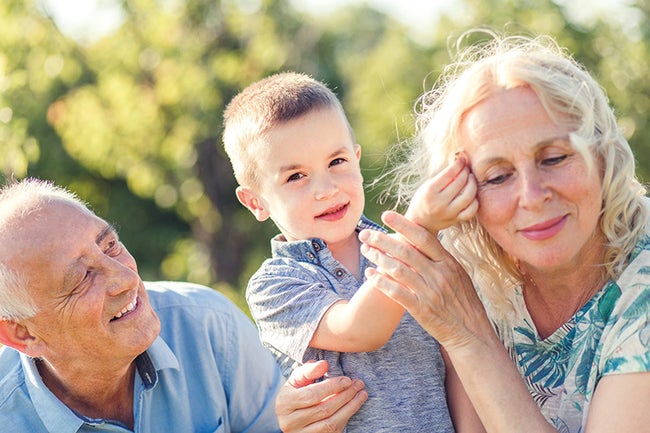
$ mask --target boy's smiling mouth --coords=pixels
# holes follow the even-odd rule
[[[349,207],[349,203],[338,205],[327,210],[319,215],[316,216],[316,219],[321,219],[329,221],[335,221],[341,219],[346,214]]]

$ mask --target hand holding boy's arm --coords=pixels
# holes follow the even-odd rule
[[[470,170],[465,157],[461,156],[419,187],[411,201],[405,215],[410,220],[434,233],[457,222],[471,219],[478,209],[478,202],[476,198],[477,188],[476,181]]]
[[[326,361],[319,361],[306,363],[294,370],[277,395],[275,407],[281,429],[286,433],[294,433],[342,432],[351,416],[355,414],[368,397],[367,393],[363,388],[363,382],[357,379],[353,381],[345,376],[332,377],[316,383],[315,380],[323,376],[328,371],[328,365]]]

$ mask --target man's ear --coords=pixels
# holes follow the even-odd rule
[[[31,334],[25,326],[9,319],[0,319],[0,343],[13,348],[32,357],[37,357],[41,356],[43,347],[42,341]]]
[[[263,221],[267,220],[270,216],[269,212],[265,208],[262,198],[257,195],[254,191],[247,187],[238,186],[236,190],[236,194],[239,201],[243,205],[251,211],[258,221]]]

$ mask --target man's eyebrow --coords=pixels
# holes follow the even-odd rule
[[[107,224],[101,232],[97,235],[95,240],[96,244],[100,244],[107,237],[111,235],[115,235],[117,238],[117,231],[113,225],[107,223]]]

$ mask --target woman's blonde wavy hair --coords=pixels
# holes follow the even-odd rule
[[[616,278],[626,266],[630,254],[643,232],[648,212],[643,202],[646,189],[635,177],[635,160],[629,145],[619,129],[615,116],[604,91],[583,67],[578,63],[550,37],[502,36],[492,31],[474,30],[462,35],[457,44],[457,60],[445,68],[433,87],[421,96],[417,105],[416,137],[407,144],[407,157],[389,173],[392,179],[389,191],[397,196],[398,206],[407,203],[421,183],[444,166],[460,150],[459,131],[464,114],[474,106],[499,91],[520,86],[527,86],[535,92],[551,118],[558,124],[568,127],[572,144],[593,168],[596,161],[602,161],[602,205],[600,226],[607,240],[603,265],[610,277]],[[523,277],[514,258],[501,248],[475,219],[445,229],[442,238],[443,244],[467,270],[487,305],[499,317],[506,318],[511,310],[509,292],[521,283]],[[489,38],[461,49],[464,39],[485,32]]]

